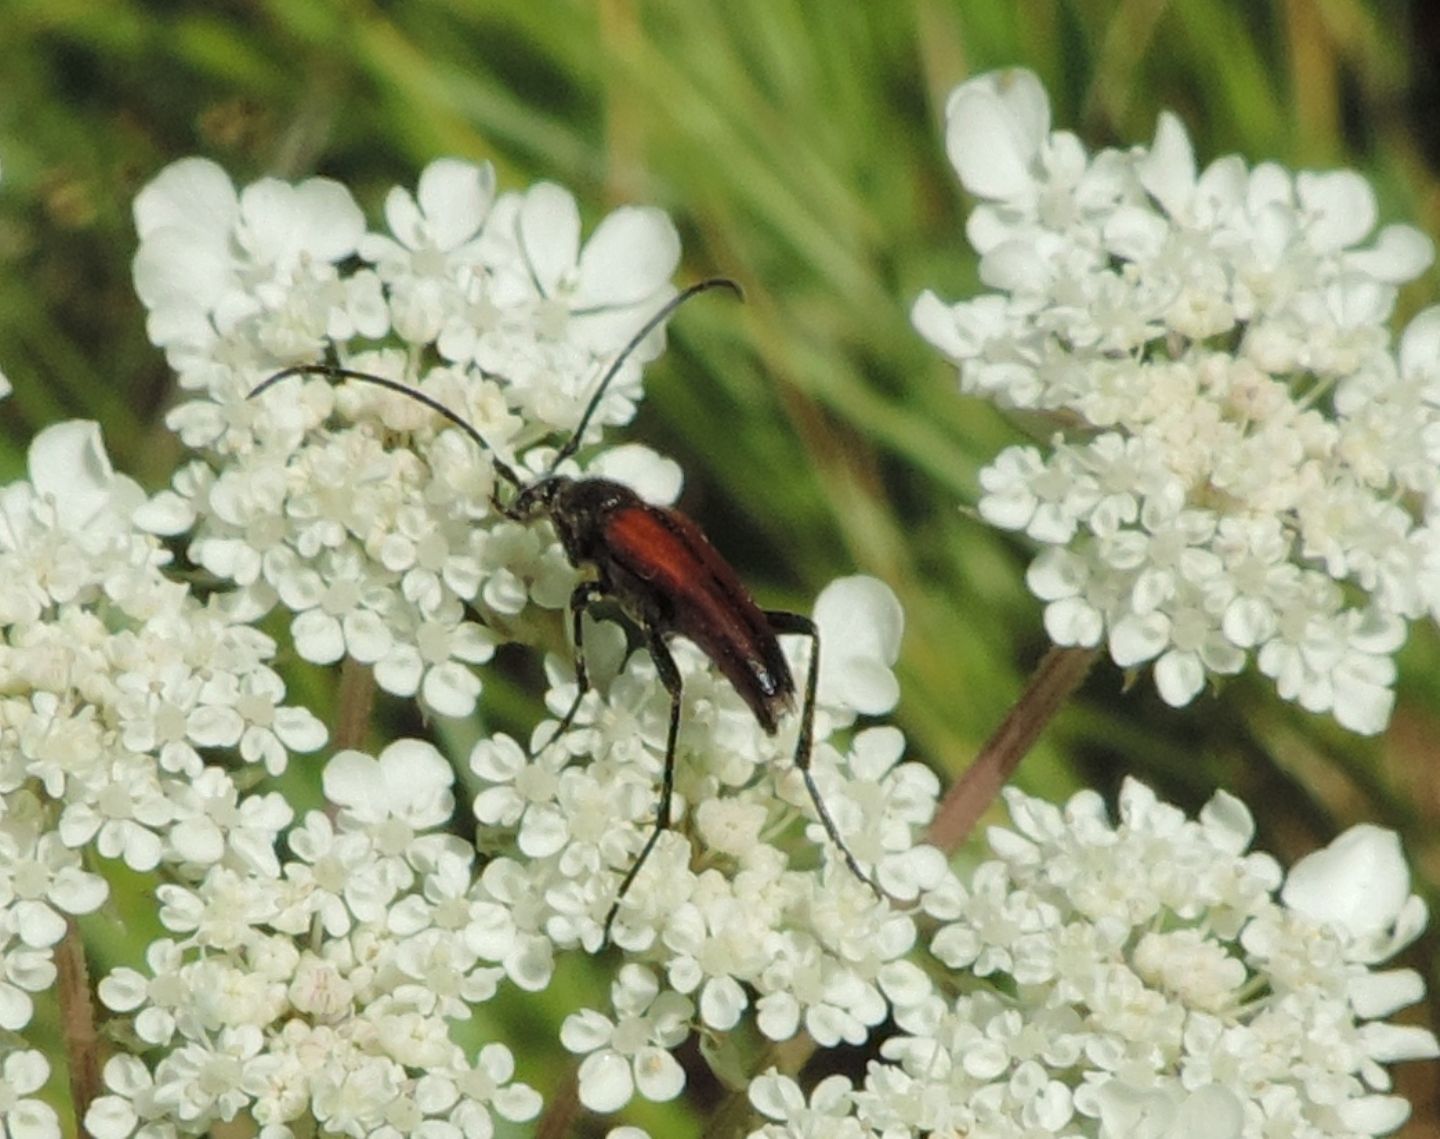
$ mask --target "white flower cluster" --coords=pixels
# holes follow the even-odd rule
[[[237,193],[223,170],[192,158],[173,164],[140,193],[134,210],[141,241],[133,271],[155,343],[164,347],[183,387],[199,394],[172,412],[169,423],[189,446],[209,449],[218,465],[196,462],[175,483],[198,518],[189,553],[200,566],[237,584],[256,608],[288,607],[296,650],[307,660],[327,664],[347,655],[370,666],[380,687],[453,717],[471,713],[481,684],[471,667],[490,659],[496,637],[531,601],[553,608],[565,604],[574,576],[558,545],[492,511],[493,457],[417,402],[373,387],[297,378],[251,402],[246,395],[285,366],[325,359],[409,383],[467,419],[509,462],[522,449],[534,470],[548,457],[536,441],[574,428],[600,369],[675,291],[669,282],[680,252],[670,219],[654,208],[623,208],[608,216],[581,248],[578,208],[570,194],[549,182],[497,196],[491,167],[440,159],[423,171],[416,195],[395,187],[385,202],[389,234],[369,233],[348,189],[321,177],[293,186],[268,178]],[[639,388],[640,365],[659,351],[658,332],[625,362],[599,409],[595,425],[628,420]],[[466,605],[481,610],[487,625],[466,619]]]
[[[279,800],[258,797],[237,811],[240,792],[228,773],[201,760],[208,749],[223,749],[278,773],[292,750],[312,751],[325,741],[324,728],[306,710],[282,706],[285,685],[267,663],[276,646],[246,623],[250,614],[217,598],[206,604],[163,573],[169,556],[152,532],[174,529],[177,505],[166,495],[148,501],[137,485],[112,471],[95,423],[74,421],[53,425],[36,436],[29,451],[28,477],[0,491],[0,739],[0,1030],[23,1031],[35,1015],[31,994],[50,989],[57,979],[52,950],[65,934],[67,916],[94,912],[109,894],[104,878],[83,868],[86,854],[122,860],[134,871],[150,871],[162,863],[184,875],[270,856],[276,833],[291,815]],[[52,1108],[27,1094],[46,1083],[50,1067],[42,1053],[21,1049],[5,1055],[0,1083],[0,1112],[14,1135],[59,1135]]]
[[[575,202],[554,185],[496,197],[490,168],[440,160],[422,174],[417,195],[393,190],[385,208],[391,236],[370,235],[344,189],[319,178],[294,187],[267,180],[237,193],[218,167],[190,160],[165,171],[137,200],[136,284],[150,311],[150,332],[198,398],[174,411],[171,426],[213,460],[190,465],[175,486],[197,520],[191,558],[237,585],[235,596],[261,611],[278,601],[292,611],[296,650],[316,663],[348,655],[371,666],[379,686],[454,716],[472,710],[480,684],[468,665],[484,662],[498,633],[524,639],[527,605],[563,606],[575,574],[546,528],[507,522],[492,509],[493,457],[413,400],[366,386],[297,379],[251,402],[246,394],[279,368],[333,351],[342,365],[406,381],[465,417],[522,473],[543,470],[551,452],[531,444],[574,427],[603,365],[674,292],[669,282],[680,252],[672,224],[655,209],[613,213],[581,249]],[[784,1040],[804,1028],[820,1041],[860,1043],[888,1014],[885,987],[916,939],[912,920],[895,914],[835,856],[817,822],[803,844],[793,832],[814,807],[792,759],[798,716],[774,739],[695,648],[674,644],[685,690],[673,817],[621,905],[612,935],[637,964],[616,983],[616,1020],[588,1010],[566,1022],[565,1045],[586,1055],[579,1094],[588,1106],[611,1111],[639,1092],[666,1099],[683,1086],[671,1050],[696,1027],[728,1031],[750,1010],[767,1036]],[[450,877],[494,922],[488,955],[522,989],[546,987],[556,949],[598,948],[617,887],[652,833],[669,720],[669,698],[646,652],[626,656],[619,629],[589,625],[585,650],[594,691],[562,738],[554,720],[536,726],[529,750],[501,735],[478,743],[470,767],[485,783],[474,804],[481,848],[490,856],[473,888]],[[892,674],[903,619],[892,594],[873,580],[849,578],[828,589],[815,610],[823,648],[813,774],[854,854],[892,896],[910,900],[944,875],[939,853],[913,845],[934,812],[938,783],[922,766],[902,763],[903,737],[885,726],[847,735],[858,714],[887,713],[899,695]],[[374,850],[311,819],[299,833],[341,861],[314,917],[330,935],[346,938],[359,893],[372,899]],[[591,467],[631,481],[679,487],[655,456],[609,451]],[[595,422],[618,423],[631,415],[641,362],[659,349],[656,341],[627,361]],[[548,705],[558,714],[574,700],[574,682],[557,672]],[[792,867],[787,849],[799,846],[811,867]],[[636,1026],[665,1010],[653,1034]],[[699,862],[686,830],[699,832]]]
[[[165,529],[174,521],[175,505],[164,496],[148,501],[138,486],[111,471],[96,424],[76,421],[54,425],[36,436],[29,453],[29,478],[0,490],[0,684],[0,929],[19,946],[5,955],[6,985],[0,985],[0,1026],[17,1029],[30,1020],[29,992],[48,984],[54,973],[25,952],[52,947],[65,932],[64,915],[92,912],[107,896],[103,879],[80,868],[87,850],[145,872],[162,863],[199,874],[212,864],[244,862],[268,847],[289,813],[233,814],[239,791],[228,774],[202,763],[202,750],[226,749],[278,773],[291,750],[312,751],[325,741],[324,728],[306,710],[283,707],[284,684],[267,663],[275,645],[245,622],[248,614],[217,599],[204,604],[162,572],[169,555],[147,529]]]
[[[572,671],[552,662],[548,719],[523,744],[493,735],[473,748],[475,843],[453,834],[453,771],[431,744],[404,739],[374,758],[345,750],[324,768],[331,813],[293,814],[276,796],[243,795],[201,753],[227,746],[278,771],[288,752],[322,742],[314,720],[276,706],[284,693],[263,663],[273,646],[244,624],[282,604],[303,658],[364,662],[384,689],[453,716],[474,708],[482,664],[499,638],[531,639],[529,606],[563,607],[576,575],[546,527],[514,524],[494,510],[497,456],[531,478],[554,453],[540,444],[574,427],[600,370],[672,291],[679,244],[658,210],[618,210],[581,246],[575,202],[554,185],[496,196],[489,168],[442,160],[386,203],[390,236],[369,234],[347,190],[323,179],[236,189],[216,166],[195,160],[174,165],[140,195],[135,275],[156,339],[194,396],[171,419],[186,442],[207,452],[151,503],[70,435],[75,460],[0,502],[19,548],[6,652],[33,663],[0,691],[0,726],[35,763],[13,774],[0,758],[9,813],[0,823],[0,882],[15,884],[0,914],[0,1026],[29,1021],[29,993],[51,982],[59,916],[98,905],[104,886],[79,867],[78,845],[175,873],[157,892],[166,931],[141,968],[112,969],[98,992],[137,1047],[111,1060],[85,1126],[101,1139],[199,1134],[243,1117],[266,1139],[304,1135],[479,1137],[540,1111],[506,1047],[456,1029],[507,982],[527,992],[550,986],[558,952],[598,949],[617,888],[652,835],[671,707],[652,660],[607,622],[585,626],[590,693],[563,735],[556,728],[576,693]],[[1129,787],[1119,829],[1106,825],[1092,795],[1061,813],[1016,797],[1017,834],[995,832],[996,855],[964,886],[921,839],[939,788],[893,728],[858,723],[892,709],[902,613],[883,585],[860,577],[834,582],[815,607],[821,650],[812,773],[855,859],[909,915],[859,882],[831,847],[793,760],[797,715],[773,738],[694,646],[672,645],[684,692],[670,823],[621,902],[610,935],[627,956],[606,1011],[582,1009],[564,1020],[560,1040],[579,1060],[579,1101],[597,1112],[679,1095],[686,1077],[673,1052],[698,1031],[713,1040],[749,1018],[772,1041],[806,1031],[821,1046],[864,1043],[886,1021],[898,1027],[862,1088],[827,1080],[809,1100],[780,1076],[757,1079],[751,1095],[771,1135],[1134,1134],[1133,1120],[1244,1119],[1372,1135],[1397,1117],[1379,1062],[1434,1053],[1434,1037],[1374,1023],[1419,996],[1413,976],[1368,971],[1416,932],[1424,916],[1371,838],[1358,840],[1381,888],[1337,910],[1356,851],[1296,869],[1279,903],[1274,863],[1243,854],[1251,828],[1239,805],[1221,797],[1196,824]],[[400,394],[295,377],[252,402],[246,394],[275,371],[330,351],[340,365],[411,383],[474,423],[498,456]],[[191,560],[235,585],[203,607],[158,575],[165,558],[138,526],[173,534],[192,524]],[[112,786],[45,827],[42,797],[62,801],[99,755],[117,756]],[[658,336],[625,364],[594,425],[626,420]],[[929,944],[938,961],[994,985],[960,994],[914,960],[922,914],[943,923]],[[591,465],[674,490],[677,481],[653,455],[612,450]],[[43,1072],[28,1052],[11,1053],[8,1096],[34,1116]],[[111,703],[95,678],[135,671]]]
[[[1152,146],[1088,154],[1075,135],[1051,130],[1049,100],[1034,74],[1017,71],[982,76],[955,90],[947,108],[947,150],[963,184],[979,201],[966,228],[990,294],[949,307],[927,291],[912,312],[917,329],[959,366],[962,389],[1061,423],[1048,448],[1011,446],[981,473],[981,516],[1044,546],[1027,575],[1031,589],[1046,603],[1046,630],[1059,645],[1106,645],[1122,668],[1153,662],[1156,685],[1167,703],[1184,706],[1211,678],[1240,672],[1251,654],[1282,696],[1365,734],[1384,728],[1393,702],[1393,656],[1411,619],[1440,613],[1440,307],[1419,314],[1394,350],[1387,324],[1399,285],[1418,276],[1432,261],[1432,243],[1412,227],[1388,226],[1372,236],[1378,209],[1370,186],[1352,171],[1294,174],[1271,162],[1249,169],[1234,155],[1198,171],[1184,127],[1163,113]]]
[[[1221,792],[1193,822],[1132,780],[1121,791],[1119,825],[1109,822],[1098,794],[1082,791],[1063,810],[1013,791],[1007,797],[1015,829],[990,831],[994,859],[925,898],[925,907],[943,923],[930,942],[933,954],[959,976],[988,979],[987,988],[942,986],[918,977],[893,1014],[900,1032],[886,1041],[860,1088],[837,1076],[817,1085],[808,1103],[794,1082],[770,1072],[752,1083],[751,1102],[770,1121],[751,1137],[811,1136],[898,1137],[926,1134],[1095,1137],[1176,1136],[1329,1139],[1387,1134],[1405,1121],[1410,1105],[1392,1094],[1384,1063],[1440,1056],[1433,1033],[1378,1020],[1421,999],[1424,981],[1410,969],[1374,970],[1418,935],[1428,916],[1422,901],[1411,893],[1395,834],[1361,825],[1296,865],[1286,880],[1272,858],[1247,851],[1254,825],[1243,805]]]
[[[539,1095],[513,1078],[514,1057],[504,1045],[492,1042],[467,1051],[452,1040],[449,1028],[494,994],[513,940],[507,916],[474,885],[473,847],[437,830],[451,820],[453,772],[432,746],[402,739],[375,759],[353,751],[339,752],[326,766],[323,785],[339,817],[312,811],[287,838],[294,857],[241,867],[215,865],[195,884],[159,887],[160,919],[173,936],[151,943],[145,973],[121,966],[101,981],[98,995],[112,1011],[132,1016],[130,1032],[160,1057],[151,1068],[137,1055],[117,1055],[104,1068],[107,1092],[92,1104],[84,1124],[97,1139],[142,1135],[200,1135],[247,1112],[264,1139],[314,1133],[360,1136],[488,1136],[496,1119],[528,1120],[540,1111]]]
[[[477,869],[476,848],[451,834],[453,770],[430,744],[408,739],[392,744],[377,759],[345,750],[326,763],[323,789],[335,812],[312,812],[283,835],[288,857],[275,856],[275,833],[190,881],[159,887],[160,917],[171,936],[151,945],[144,970],[121,966],[101,981],[99,996],[141,1046],[105,1067],[106,1093],[90,1108],[85,1125],[98,1139],[202,1133],[243,1115],[255,1119],[263,1139],[286,1139],[315,1124],[336,1135],[488,1135],[494,1116],[523,1121],[539,1111],[539,1097],[513,1079],[513,1057],[497,1042],[466,1052],[450,1034],[507,981],[529,992],[548,987],[557,951],[596,945],[617,884],[650,831],[669,708],[646,654],[625,655],[613,625],[590,631],[596,689],[577,726],[529,760],[503,736],[477,745],[471,766],[489,781],[474,802],[488,859]],[[676,645],[687,688],[676,826],[690,818],[701,839],[701,864],[681,831],[668,833],[627,896],[614,937],[635,952],[613,986],[614,1017],[584,1009],[565,1020],[560,1040],[581,1055],[579,1097],[594,1111],[618,1111],[637,1093],[661,1101],[681,1092],[685,1075],[672,1053],[696,1031],[727,1032],[750,1009],[766,1035],[784,1040],[804,1027],[823,1043],[860,1042],[886,1017],[893,992],[913,990],[917,968],[902,960],[916,942],[913,920],[890,912],[830,851],[817,869],[794,869],[777,843],[810,805],[790,763],[729,686],[713,676],[698,653]],[[843,756],[828,741],[864,707],[878,712],[892,704],[899,614],[893,596],[869,579],[849,579],[822,594],[816,619],[842,645],[823,677],[817,767],[827,801],[863,862],[892,893],[913,898],[945,875],[939,852],[912,845],[935,808],[936,780],[918,765],[898,764],[902,738],[891,728],[864,729]],[[552,707],[569,704],[573,680],[551,691]],[[536,727],[537,739],[555,732],[550,720]],[[594,759],[569,768],[580,751]]]
[[[861,1044],[889,1013],[890,989],[910,977],[916,925],[855,878],[812,821],[801,865],[792,865],[785,834],[812,808],[791,756],[795,726],[778,738],[767,737],[741,699],[692,646],[679,641],[672,648],[685,685],[673,817],[621,904],[611,935],[632,962],[614,984],[612,1016],[585,1009],[566,1020],[561,1041],[581,1055],[579,1098],[594,1111],[617,1111],[637,1090],[649,1099],[669,1099],[683,1090],[683,1072],[669,1053],[697,1028],[726,1033],[748,1015],[771,1040],[787,1040],[803,1028],[822,1045]],[[486,784],[474,800],[481,845],[496,852],[483,876],[490,895],[508,904],[520,935],[548,947],[598,946],[619,878],[630,868],[652,830],[670,703],[646,653],[626,654],[619,629],[602,623],[587,634],[587,660],[594,688],[568,733],[531,756],[503,735],[478,743],[470,767]],[[855,856],[893,897],[912,899],[944,877],[944,859],[935,849],[914,844],[934,813],[939,781],[922,765],[900,762],[904,738],[891,726],[864,728],[845,746],[837,735],[857,714],[888,711],[897,695],[890,668],[898,648],[900,612],[888,590],[869,578],[839,580],[821,594],[815,612],[823,645],[836,645],[835,660],[822,669],[814,769],[824,800]],[[551,708],[569,707],[574,682],[552,689]],[[555,723],[538,725],[533,739],[549,742]]]

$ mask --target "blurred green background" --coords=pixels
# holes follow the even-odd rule
[[[672,213],[685,238],[684,280],[722,273],[743,283],[749,302],[699,301],[682,312],[630,437],[677,457],[688,475],[684,502],[769,605],[806,610],[827,580],[863,570],[889,582],[908,612],[899,717],[917,757],[951,780],[997,724],[1045,647],[1040,608],[1022,585],[1028,550],[971,518],[978,468],[1018,433],[987,405],[957,396],[954,374],[908,327],[908,306],[924,286],[956,299],[978,287],[962,229],[966,205],[944,156],[939,125],[946,92],[969,75],[1004,65],[1036,69],[1050,90],[1056,124],[1077,130],[1091,147],[1149,142],[1159,108],[1174,108],[1188,124],[1202,163],[1229,151],[1299,167],[1355,166],[1375,182],[1384,217],[1440,234],[1440,4],[1383,0],[1090,0],[829,2],[794,0],[434,0],[193,3],[127,0],[0,0],[0,364],[16,391],[0,408],[0,475],[21,474],[27,441],[40,426],[72,415],[99,419],[117,467],[158,489],[182,455],[161,422],[174,390],[129,284],[133,194],[167,162],[194,153],[216,158],[238,182],[321,173],[346,181],[375,220],[385,191],[442,154],[494,161],[505,189],[548,177],[572,188],[591,224],[620,202],[656,203]],[[1268,683],[1247,675],[1178,713],[1104,663],[1019,771],[1024,786],[1055,798],[1087,784],[1109,791],[1132,772],[1191,810],[1222,785],[1253,805],[1263,845],[1289,861],[1362,819],[1399,829],[1416,868],[1416,888],[1434,902],[1440,877],[1440,637],[1425,623],[1402,652],[1398,710],[1384,738],[1364,741],[1276,699]],[[1404,1135],[1438,1134],[1435,1065],[1410,1065],[1399,1077],[1417,1112]],[[665,1134],[692,1134],[710,1106],[698,1088],[689,1101],[632,1117]],[[487,713],[505,720],[538,716],[535,688],[521,679],[494,683]],[[551,1045],[537,1032],[521,1073],[546,1089]],[[1405,316],[1440,298],[1435,268],[1401,300]],[[1408,958],[1440,990],[1434,934]],[[304,679],[323,709],[334,678]]]

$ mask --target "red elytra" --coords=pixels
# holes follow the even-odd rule
[[[734,571],[695,523],[678,511],[646,505],[628,504],[610,513],[604,521],[604,537],[610,556],[612,578],[625,574],[653,590],[670,605],[667,620],[670,631],[694,642],[718,668],[745,701],[766,733],[776,733],[780,714],[793,709],[795,688],[790,668],[769,623]]]

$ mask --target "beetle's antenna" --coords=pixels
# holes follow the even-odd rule
[[[744,295],[738,283],[728,278],[716,277],[702,280],[684,289],[654,314],[632,337],[607,369],[590,399],[571,437],[559,450],[549,466],[547,474],[553,474],[560,464],[572,456],[579,447],[588,424],[593,417],[608,387],[626,360],[647,337],[682,305],[693,296],[716,287],[727,288],[743,301]]]
[[[377,375],[327,364],[300,364],[285,369],[269,377],[248,393],[247,399],[253,399],[280,381],[295,375],[322,375],[336,379],[351,379],[376,385],[407,396],[449,420],[457,426],[490,455],[495,470],[518,490],[524,485],[512,467],[497,455],[495,450],[474,426],[453,410],[427,394],[398,381]]]

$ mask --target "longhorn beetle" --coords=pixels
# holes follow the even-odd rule
[[[584,650],[582,617],[588,608],[603,600],[615,601],[641,631],[671,705],[656,822],[638,857],[624,876],[602,930],[605,941],[625,895],[670,820],[677,743],[682,703],[682,677],[666,642],[673,635],[685,636],[702,650],[744,700],[767,735],[776,734],[781,714],[794,709],[797,687],[778,640],[780,633],[809,637],[811,650],[794,758],[822,826],[857,878],[879,891],[843,841],[810,770],[820,645],[818,630],[812,619],[792,612],[760,609],[740,580],[695,523],[678,511],[648,504],[626,485],[598,477],[573,478],[556,472],[575,453],[607,389],[631,353],[684,302],[700,292],[722,286],[741,296],[738,284],[720,277],[694,283],[667,303],[636,332],[602,376],[577,425],[543,474],[527,485],[472,424],[428,394],[386,377],[326,364],[299,364],[272,375],[249,393],[251,399],[290,376],[313,374],[374,384],[412,398],[456,425],[491,457],[495,472],[515,489],[508,503],[492,492],[492,505],[502,516],[517,521],[548,518],[572,564],[587,575],[573,590],[569,605],[578,693],[550,740],[551,744],[569,728],[589,687]]]

